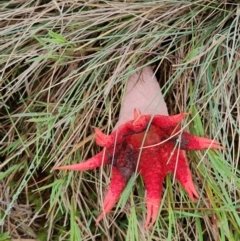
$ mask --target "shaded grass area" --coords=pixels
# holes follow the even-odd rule
[[[1,1],[0,6],[0,66],[1,70],[0,89],[0,204],[1,230],[0,239],[4,240],[8,236],[14,238],[36,238],[40,240],[240,240],[239,216],[240,204],[239,145],[240,121],[240,62],[239,25],[240,8],[236,1],[172,1],[79,1],[20,1]],[[117,120],[126,81],[129,75],[146,64],[154,67],[171,114],[191,111],[191,115],[185,123],[192,133],[218,140],[226,147],[226,151],[213,151],[189,152],[188,156],[195,183],[201,196],[197,203],[192,203],[179,185],[175,183],[170,175],[166,179],[159,219],[154,227],[148,231],[142,227],[145,216],[144,186],[140,178],[130,181],[120,200],[117,211],[112,211],[99,226],[95,228],[95,219],[102,205],[102,198],[109,182],[110,168],[81,173],[63,172],[50,172],[53,166],[79,162],[92,156],[101,149],[94,144],[93,127],[97,126],[106,132],[110,132]]]

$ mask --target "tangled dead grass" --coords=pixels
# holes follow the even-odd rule
[[[240,240],[239,196],[240,180],[239,170],[240,97],[240,64],[239,23],[240,9],[237,1],[181,1],[85,1],[61,0],[15,1],[0,2],[0,49],[1,53],[0,110],[0,189],[0,203],[1,231],[0,238],[36,238],[40,240],[231,240]],[[125,192],[119,204],[121,209],[111,214],[96,229],[94,222],[102,202],[103,193],[109,181],[109,170],[104,170],[81,173],[51,173],[52,166],[62,163],[79,162],[100,151],[94,142],[93,127],[97,126],[109,132],[116,123],[127,77],[136,70],[135,66],[153,65],[171,112],[192,111],[192,116],[188,121],[191,132],[198,135],[207,135],[220,141],[228,150],[221,152],[206,151],[200,154],[190,153],[191,165],[201,196],[197,204],[191,203],[181,188],[172,188],[172,177],[167,178],[162,202],[161,213],[155,227],[150,230],[143,229],[144,197],[144,186],[139,181],[132,192]]]

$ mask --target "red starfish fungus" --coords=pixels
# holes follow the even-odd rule
[[[184,150],[198,150],[206,148],[212,148],[219,149],[223,148],[217,142],[206,138],[198,137],[181,130],[178,126],[179,122],[183,119],[186,113],[170,116],[155,115],[151,120],[151,115],[142,115],[135,109],[134,119],[122,125],[110,135],[106,135],[96,128],[95,133],[96,143],[106,149],[83,163],[55,168],[60,170],[62,169],[83,171],[93,169],[104,164],[112,164],[112,178],[110,186],[105,197],[103,211],[97,219],[97,224],[103,217],[103,216],[111,210],[119,198],[127,182],[131,176],[136,170],[138,157],[141,149],[141,156],[137,171],[141,174],[144,180],[147,193],[147,216],[145,226],[150,228],[156,220],[160,204],[161,196],[162,183],[167,173],[175,172],[177,178],[189,195],[193,202],[195,197],[199,197],[193,183]]]
[[[147,194],[146,200],[147,210],[147,215],[145,223],[145,227],[151,227],[156,221],[160,205],[161,199],[162,184],[167,173],[175,173],[176,177],[188,194],[192,201],[195,201],[194,197],[199,197],[192,180],[191,174],[185,154],[185,150],[199,150],[207,148],[223,149],[218,142],[205,138],[195,136],[180,129],[179,124],[187,114],[183,113],[171,116],[164,115],[141,114],[140,110],[135,109],[133,118],[129,120],[129,115],[122,121],[120,118],[120,125],[110,135],[106,135],[96,128],[95,133],[96,144],[105,148],[98,154],[86,161],[81,163],[67,166],[62,166],[54,169],[79,170],[77,171],[89,170],[108,164],[112,165],[112,179],[104,200],[102,212],[97,219],[97,223],[112,209],[118,200],[129,178],[137,171],[143,178]],[[139,157],[139,164],[137,162]]]

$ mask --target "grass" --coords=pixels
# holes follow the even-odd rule
[[[0,240],[23,238],[34,238],[38,240],[216,240],[240,240],[239,216],[240,204],[239,145],[240,121],[240,63],[239,24],[240,9],[237,1],[218,0],[188,1],[181,0],[151,1],[49,1],[45,0],[33,1],[0,1],[0,51],[1,55],[0,104],[0,211],[1,223]],[[192,133],[216,139],[225,147],[226,151],[213,151],[189,152],[188,157],[196,185],[201,196],[197,203],[192,203],[183,190],[169,175],[166,179],[158,221],[151,230],[143,229],[145,210],[144,195],[144,186],[140,178],[132,179],[118,204],[119,209],[111,212],[99,226],[95,228],[95,219],[101,207],[103,196],[110,179],[110,168],[80,173],[51,171],[53,166],[79,162],[92,156],[100,150],[94,142],[93,127],[97,126],[106,132],[110,132],[117,120],[126,81],[129,75],[146,64],[154,66],[171,114],[187,111],[191,111],[191,115],[185,124]]]

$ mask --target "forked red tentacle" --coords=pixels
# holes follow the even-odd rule
[[[179,140],[179,148],[183,150],[195,150],[210,149],[214,149],[225,150],[225,148],[221,146],[222,145],[218,142],[214,140],[202,137],[196,136],[192,134],[185,131],[182,131],[180,127],[172,127],[165,130],[165,132],[171,137],[172,135],[172,139],[171,140],[175,141]]]
[[[199,198],[199,195],[197,191],[193,182],[191,173],[187,160],[186,156],[184,151],[176,150],[175,149],[174,158],[170,161],[169,166],[171,172],[176,174],[176,178],[181,184],[188,194],[190,198],[194,203],[195,201],[195,200],[194,196],[198,198]]]
[[[53,168],[53,170],[67,170],[80,171],[91,170],[101,166],[107,164],[108,160],[108,158],[106,158],[106,156],[102,150],[101,152],[89,159],[83,162],[75,164],[63,166]]]
[[[102,146],[100,147],[105,147],[109,148],[114,145],[114,139],[112,133],[111,135],[107,135],[103,133],[100,129],[96,128],[94,129],[95,133],[95,138],[97,145]]]
[[[96,224],[98,224],[101,219],[109,212],[110,212],[118,200],[123,190],[126,185],[126,182],[124,178],[121,174],[117,169],[116,167],[112,167],[112,178],[106,194],[104,199],[103,206],[103,210],[101,214],[98,217],[96,221]]]
[[[166,174],[164,171],[164,164],[163,166],[161,162],[159,162],[159,156],[149,156],[147,151],[145,150],[144,150],[141,157],[142,160],[140,164],[139,170],[141,175],[142,175],[147,193],[146,199],[147,215],[145,223],[145,228],[150,228],[155,222],[157,218],[161,200],[162,185],[164,178]],[[151,150],[153,153],[153,151],[158,149],[158,147],[156,147]]]
[[[188,115],[190,113],[182,113],[175,115],[171,116],[155,115],[152,120],[152,124],[153,124],[163,129],[171,127],[175,127],[176,126],[182,121],[184,117]]]
[[[134,119],[125,123],[126,124],[122,125],[116,130],[109,135],[104,134],[100,129],[96,128],[95,129],[95,138],[96,142],[99,146],[109,148],[122,141],[123,141],[125,135],[133,134],[134,132],[138,133],[144,131],[148,124],[150,119],[150,116],[143,115],[142,116],[140,111],[136,109],[134,111]]]
[[[225,148],[221,146],[222,145],[218,142],[217,141],[202,137],[195,136],[185,131],[183,131],[181,136],[180,147],[181,149],[186,150],[194,150],[209,149],[207,148],[213,149],[217,149],[224,150]]]

